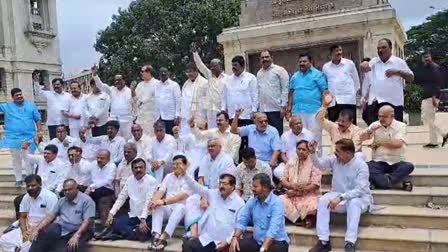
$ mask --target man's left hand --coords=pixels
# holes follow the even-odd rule
[[[387,70],[386,70],[385,74],[387,78],[389,78],[395,76],[400,76],[400,71],[395,69],[389,69]]]
[[[140,233],[145,234],[147,234],[150,230],[148,226],[147,225],[146,220],[141,220],[140,224],[138,225],[138,229]]]
[[[218,242],[218,243],[216,247],[216,250],[221,251],[221,250],[225,250],[228,246],[229,244],[225,241],[222,241]]]
[[[332,210],[336,210],[335,209],[339,204],[341,201],[340,197],[338,197],[334,199],[329,202],[328,207],[329,208]]]

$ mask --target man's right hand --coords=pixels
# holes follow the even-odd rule
[[[97,76],[98,69],[97,68],[96,64],[92,66],[91,69],[92,74],[94,77]]]
[[[235,252],[240,251],[239,242],[237,237],[233,237],[231,243],[229,250],[231,252]]]
[[[109,213],[108,217],[107,218],[105,223],[107,226],[111,226],[113,222],[114,217],[113,215]]]
[[[31,142],[29,141],[25,141],[23,142],[22,143],[22,149],[27,150],[31,144]]]
[[[29,241],[33,241],[37,240],[37,239],[39,232],[38,228],[34,228],[31,232],[29,236]]]
[[[244,111],[244,108],[240,108],[236,110],[235,113],[235,117],[239,118]]]
[[[360,68],[363,73],[366,73],[371,71],[371,68],[369,62],[365,61],[360,64]]]
[[[312,154],[316,153],[317,146],[317,142],[315,141],[310,142],[308,144],[309,152]]]
[[[188,123],[190,128],[194,128],[195,126],[195,124],[194,117],[192,117],[187,121]]]

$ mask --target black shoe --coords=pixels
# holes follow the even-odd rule
[[[443,137],[442,145],[440,146],[444,147],[448,140],[448,133],[444,136]]]
[[[437,148],[440,146],[437,144],[427,144],[422,147],[424,148]]]
[[[329,241],[325,244],[322,243],[322,241],[318,241],[315,246],[311,248],[308,252],[330,252],[332,250],[331,245],[331,243]]]
[[[345,247],[345,252],[354,252],[356,251],[355,246],[356,245],[350,242],[346,242]]]

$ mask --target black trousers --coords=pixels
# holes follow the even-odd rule
[[[280,137],[283,133],[283,117],[281,117],[281,115],[280,111],[276,111],[274,112],[265,112],[265,113],[267,116],[269,125],[270,125],[276,128]]]
[[[94,127],[92,128],[91,131],[93,137],[105,135],[107,134],[107,129],[106,125],[102,125],[104,126]]]
[[[411,163],[402,161],[391,165],[385,162],[370,161],[367,163],[369,168],[370,178],[369,176],[370,183],[379,189],[391,189],[395,185],[407,178],[410,173],[414,170],[414,165]]]
[[[27,194],[22,194],[20,195],[15,198],[14,199],[13,203],[14,203],[16,218],[17,221],[20,217],[20,205],[23,199],[23,197]]]
[[[249,252],[258,252],[261,246],[251,237],[247,237],[239,240],[240,251]],[[289,246],[289,244],[285,241],[273,241],[272,245],[270,247],[267,251],[270,252],[288,252]]]
[[[194,240],[190,240],[184,241],[184,243],[182,245],[182,252],[213,252],[217,251],[215,249],[216,247],[214,243],[212,242],[207,245],[208,246],[203,246],[199,240],[197,239],[192,239]],[[243,251],[245,250],[240,250]]]
[[[50,140],[54,139],[56,136],[56,130],[59,125],[49,125],[48,128],[49,136]],[[70,130],[68,126],[65,126],[67,131],[67,135],[70,135]],[[77,137],[76,135],[75,137]]]
[[[126,212],[126,214],[114,218],[112,225],[113,232],[121,235],[127,240],[133,240],[146,241],[150,239],[151,235],[151,231],[150,231],[146,234],[144,234],[140,233],[136,227],[140,224],[140,218],[138,217],[129,218],[129,216]],[[151,216],[148,216],[147,220],[146,218],[146,223],[149,228],[151,228],[151,225],[152,221]]]
[[[394,114],[396,116],[394,116],[397,121],[403,122],[403,106],[395,106],[387,102],[379,103],[376,101],[372,103],[373,104],[367,106],[366,116],[367,120],[366,123],[369,125],[374,122],[378,120],[378,112],[381,107],[387,105],[389,105],[393,107],[395,111]]]
[[[165,124],[165,130],[167,134],[173,135],[173,131],[172,130],[175,125],[174,122],[176,121],[172,120],[164,120],[160,118],[159,120],[163,121]]]
[[[69,234],[62,237],[61,231],[61,227],[58,223],[53,223],[39,233],[37,240],[33,242],[29,251],[32,252],[78,252],[83,252],[87,251],[87,243],[93,236],[92,232],[82,235],[79,240],[78,249],[76,250],[71,249],[66,245],[74,233]]]
[[[348,104],[336,104],[336,105],[327,109],[328,113],[328,117],[330,121],[335,122],[338,120],[340,112],[343,110],[349,110],[352,112],[354,120],[353,122],[356,126],[357,122],[357,109],[356,105]]]
[[[114,191],[108,188],[104,187],[100,187],[100,188],[95,189],[95,191],[90,193],[90,196],[93,200],[97,206],[98,208],[98,203],[101,198],[114,195]]]

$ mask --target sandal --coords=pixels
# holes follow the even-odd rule
[[[413,190],[413,185],[411,181],[404,181],[402,185],[403,190],[410,192]]]
[[[147,248],[151,251],[164,251],[164,250],[167,246],[167,242],[166,240],[158,239],[156,240]]]

